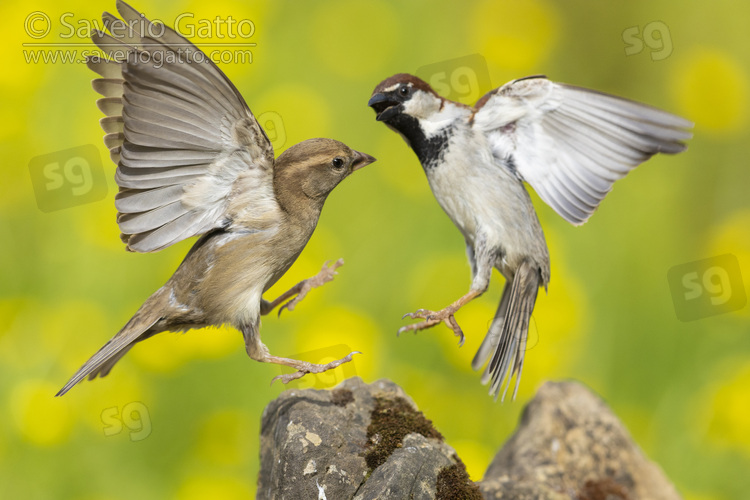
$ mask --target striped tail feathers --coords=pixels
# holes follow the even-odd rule
[[[502,293],[500,302],[490,327],[472,361],[472,368],[476,371],[480,370],[490,358],[497,348],[501,337],[503,321],[506,313],[510,295],[511,282],[507,281]],[[490,376],[489,371],[485,371],[482,377],[481,381],[484,386],[488,383]]]
[[[480,369],[491,353],[491,358],[482,377],[482,384],[490,384],[490,394],[497,399],[504,381],[506,385],[501,398],[503,402],[513,377],[516,377],[512,399],[515,400],[521,379],[529,325],[541,280],[538,268],[528,261],[524,261],[504,290],[499,307],[492,324],[472,363],[474,370]]]
[[[91,380],[97,377],[103,377],[107,375],[115,364],[139,341],[149,337],[158,332],[149,332],[150,328],[161,318],[161,311],[157,308],[148,306],[153,304],[149,299],[120,331],[87,361],[58,392],[55,396],[61,396],[68,392],[71,388],[87,378]]]

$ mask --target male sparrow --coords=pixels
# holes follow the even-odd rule
[[[229,323],[243,333],[247,353],[252,359],[292,367],[298,371],[278,377],[285,383],[309,373],[321,373],[351,360],[354,353],[325,365],[272,356],[259,337],[260,317],[279,305],[290,310],[312,289],[332,279],[341,260],[270,302],[261,297],[292,265],[310,239],[327,196],[348,174],[376,160],[332,139],[311,139],[291,147],[275,160],[272,145],[235,86],[204,53],[172,29],[151,23],[126,3],[118,0],[117,8],[124,21],[104,12],[103,21],[111,35],[96,31],[91,38],[110,58],[88,58],[88,66],[102,77],[92,81],[94,89],[104,96],[96,102],[106,116],[101,121],[112,160],[117,164],[115,178],[120,190],[115,199],[122,240],[131,252],[150,252],[160,250],[187,238],[202,234],[168,282],[151,295],[124,327],[83,365],[57,395],[61,395],[85,378],[104,377],[133,345],[158,333]]]
[[[514,399],[521,377],[529,323],[539,286],[547,287],[550,277],[549,255],[543,232],[523,182],[527,182],[549,206],[573,225],[584,224],[610,190],[613,183],[656,153],[676,154],[687,148],[681,141],[690,138],[691,123],[679,117],[639,103],[590,90],[553,82],[540,75],[519,79],[489,92],[471,107],[440,97],[425,81],[408,74],[396,74],[377,85],[368,103],[376,112],[376,118],[401,135],[416,153],[437,201],[464,236],[473,280],[468,293],[438,312],[422,309],[404,316],[424,320],[401,328],[399,332],[426,329],[443,321],[463,341],[463,334],[454,317],[456,310],[488,289],[493,266],[507,279],[501,300],[488,332],[471,365],[477,371],[490,359],[481,381],[490,384],[490,394],[496,396],[507,378],[503,398],[515,374]]]

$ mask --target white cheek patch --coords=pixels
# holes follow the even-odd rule
[[[404,103],[404,111],[408,114],[416,118],[421,120],[429,118],[440,110],[441,100],[432,94],[424,91],[418,90],[412,96],[409,100]]]
[[[420,124],[423,131],[428,139],[437,134],[460,119],[466,119],[471,112],[468,108],[458,106],[449,101],[444,101],[442,109],[440,109],[440,100],[437,100],[438,105],[437,110],[430,115],[427,119],[420,119]]]

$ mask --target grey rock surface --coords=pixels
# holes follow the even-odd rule
[[[398,498],[421,500],[427,500],[434,499],[436,495],[436,482],[438,474],[441,470],[454,464],[455,460],[449,457],[455,457],[455,451],[445,444],[418,434],[409,434],[404,438],[403,447],[395,450],[384,464],[376,468],[356,496],[355,500]]]
[[[547,382],[524,410],[517,430],[493,459],[479,485],[486,499],[547,499],[614,500],[678,500],[680,496],[658,466],[647,459],[622,424],[602,399],[578,382]]]
[[[314,499],[323,500],[422,499],[613,500],[676,500],[681,498],[659,467],[648,460],[631,438],[623,425],[599,397],[578,382],[550,382],[545,384],[525,409],[517,430],[496,455],[480,483],[471,483],[459,458],[401,388],[386,379],[367,385],[360,378],[351,378],[332,390],[286,391],[268,405],[263,414],[261,433],[261,469],[259,474],[257,499]]]
[[[368,500],[393,498],[436,499],[438,476],[442,469],[458,464],[455,451],[443,442],[441,437],[421,415],[414,404],[401,388],[386,379],[367,385],[359,377],[347,380],[332,390],[285,391],[264,410],[261,426],[261,469],[259,474],[257,499],[319,499],[334,500],[347,499]],[[371,423],[379,414],[385,415],[389,426],[419,429],[425,434],[409,433],[397,438],[399,445],[393,450],[376,447],[394,437],[372,431]],[[466,476],[466,483],[476,490],[476,498],[482,498]]]

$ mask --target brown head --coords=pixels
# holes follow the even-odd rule
[[[463,105],[446,99],[437,94],[428,83],[410,74],[397,74],[386,79],[376,86],[367,104],[376,112],[376,120],[382,122],[401,136],[411,147],[425,168],[440,157],[440,150],[446,143],[448,135],[445,129],[450,126],[467,111]],[[443,142],[435,142],[436,137]]]
[[[274,191],[281,206],[288,213],[301,216],[310,215],[314,212],[319,213],[328,194],[345,178],[356,170],[376,161],[374,157],[352,149],[341,142],[330,139],[318,138],[304,141],[289,148],[276,159],[274,167]]]
[[[399,73],[384,80],[376,86],[368,103],[377,113],[376,120],[388,123],[400,114],[406,114],[416,118],[425,118],[440,109],[444,99],[435,92],[429,84],[414,75],[403,73]]]

